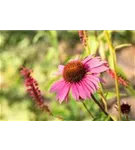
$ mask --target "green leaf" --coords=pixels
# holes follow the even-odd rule
[[[124,44],[122,44],[115,47],[115,50],[120,50],[118,49],[126,48],[132,46],[132,44],[128,43]]]

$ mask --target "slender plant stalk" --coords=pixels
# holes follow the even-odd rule
[[[106,98],[105,98],[104,93],[101,82],[99,85],[100,85],[99,94],[101,98],[101,102],[103,103],[106,113],[108,111],[107,106]],[[100,40],[98,38],[98,34],[96,30],[95,32],[95,36],[98,43],[97,51],[99,48],[100,44]],[[103,52],[102,54],[104,55],[101,55],[105,57],[105,53]],[[98,51],[94,52],[97,53],[97,52]]]
[[[94,101],[96,103],[106,116],[109,116],[111,121],[114,121],[114,119],[107,113],[103,107],[94,96],[93,94],[92,97],[92,98]]]
[[[108,111],[107,106],[106,100],[105,99],[102,93],[99,93],[99,94],[101,98],[101,100],[104,106],[104,108],[106,112]]]
[[[86,46],[85,49],[86,50],[88,54],[90,54],[90,50],[88,46]]]
[[[106,112],[108,111],[107,107],[107,103],[104,95],[103,89],[101,83],[100,86],[99,94],[101,98],[103,104]]]
[[[85,48],[88,53],[88,54],[92,54],[91,53],[89,42],[89,39],[88,32],[86,31],[84,31],[84,36],[86,39],[86,43]]]
[[[112,56],[113,64],[113,68],[115,72],[115,84],[117,99],[118,108],[119,116],[119,120],[121,120],[121,114],[120,99],[119,86],[118,82],[118,78],[116,72],[117,67],[116,69],[117,62],[116,59],[116,53],[111,41],[108,31],[104,31],[105,36],[109,47],[111,58]]]
[[[94,120],[95,118],[87,107],[85,103],[82,101],[81,101],[85,109],[86,109],[90,116],[90,118],[91,116]]]

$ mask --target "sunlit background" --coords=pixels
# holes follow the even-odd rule
[[[0,120],[58,120],[54,117],[50,116],[35,106],[35,103],[29,95],[28,95],[24,86],[23,79],[20,73],[20,67],[23,66],[27,67],[33,70],[33,74],[34,78],[38,81],[40,88],[44,95],[47,103],[49,107],[55,115],[61,116],[66,120],[92,120],[89,116],[87,112],[84,108],[81,102],[76,102],[70,94],[69,103],[64,103],[60,104],[56,101],[55,94],[50,93],[49,90],[51,85],[57,78],[53,75],[57,70],[57,65],[67,63],[70,59],[74,58],[82,53],[82,57],[86,57],[84,50],[84,48],[80,41],[77,31],[0,31]],[[112,41],[115,48],[116,48],[118,65],[120,71],[130,82],[133,90],[135,86],[135,46],[134,48],[135,40],[135,31],[111,31]],[[103,59],[107,59],[111,66],[109,51],[108,53],[108,46],[104,37],[103,31],[89,31],[89,42],[91,51],[93,54],[100,55]],[[110,113],[117,115],[117,112],[113,106],[114,106],[116,102],[115,100],[116,94],[115,95],[114,81],[109,75],[105,73],[103,77],[106,81],[104,87]],[[135,101],[133,97],[128,90],[121,86],[120,85],[121,97],[121,101],[128,101],[132,106],[132,108],[135,108]],[[100,113],[99,109],[91,99],[85,102],[91,111],[97,116],[97,120],[106,120],[104,114]],[[132,110],[131,114],[131,118],[135,120],[135,111]]]

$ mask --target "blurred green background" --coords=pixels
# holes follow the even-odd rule
[[[82,104],[73,100],[71,95],[68,104],[63,103],[60,105],[55,99],[55,94],[49,93],[50,86],[57,78],[53,75],[57,70],[57,66],[60,64],[65,64],[68,60],[77,57],[75,56],[84,52],[83,46],[80,42],[77,31],[0,31],[0,112],[0,120],[57,120],[56,118],[49,116],[36,107],[34,102],[28,95],[25,89],[22,76],[20,74],[20,66],[26,66],[34,71],[33,76],[38,81],[40,88],[43,93],[50,108],[55,115],[61,116],[67,120],[91,120],[88,115]],[[96,53],[97,55],[101,55],[102,59],[108,59],[108,55],[107,50],[108,48],[102,31],[89,31],[90,40],[90,46],[92,53]],[[122,44],[135,44],[135,31],[112,31],[112,40],[115,47]],[[86,101],[86,103],[89,108],[96,115],[100,117],[102,114],[98,112],[98,107],[92,103],[94,101]],[[108,96],[114,96],[112,93]]]

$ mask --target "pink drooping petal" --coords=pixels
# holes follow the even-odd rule
[[[108,63],[106,61],[102,61],[100,57],[94,57],[94,58],[89,60],[88,62],[87,60],[87,64],[91,66],[92,67],[94,67],[101,64],[100,63],[102,64],[103,63]]]
[[[76,84],[74,82],[71,86],[73,97],[77,100],[79,100],[79,92]]]
[[[90,58],[89,57],[87,58],[83,61],[84,63],[87,67],[87,69],[88,67],[90,72],[92,69],[93,73],[99,73],[107,70],[107,66],[106,68],[107,64],[106,66],[107,62],[106,61],[102,61],[101,62],[100,57]]]
[[[87,98],[90,98],[90,94],[91,92],[89,88],[87,86],[84,81],[81,81],[82,85],[83,88]],[[85,79],[84,78],[84,80],[85,80]]]
[[[97,86],[92,82],[91,81],[86,79],[87,80],[84,80],[85,85],[86,85],[90,92],[93,93],[97,90]]]
[[[88,62],[94,57],[91,55],[87,57],[82,61],[83,64],[87,64],[87,62]]]
[[[99,78],[93,75],[86,75],[87,83],[89,83],[89,85],[94,89],[95,86],[95,90],[97,90],[98,89],[98,84],[100,81]],[[94,85],[94,86],[93,86]]]
[[[65,66],[63,65],[59,65],[58,68],[59,71],[62,75],[63,71],[63,70]]]
[[[82,83],[80,82],[76,84],[79,94],[79,97],[83,99],[86,99],[87,96],[82,86]]]
[[[85,85],[89,91],[90,93],[90,97],[88,98],[91,98],[91,95],[95,93],[97,89],[97,87],[96,89],[93,83],[86,80],[83,81]]]
[[[91,55],[89,56],[82,61],[84,64],[90,65],[94,64],[93,65],[98,63],[99,61],[100,63],[100,57],[94,57],[94,55]]]
[[[98,58],[99,62],[98,63],[94,63],[89,66],[92,68],[93,68],[103,65],[107,64],[107,62],[105,61],[100,61]]]
[[[89,59],[84,63],[88,65],[91,67],[98,64],[100,62],[100,58],[99,60],[96,56],[95,58]]]
[[[50,92],[59,92],[64,85],[65,85],[65,81],[63,79],[58,81],[53,84],[50,90]]]
[[[98,83],[99,82],[99,78],[98,77],[91,74],[87,74],[86,77],[88,80],[95,81],[95,83]]]
[[[93,68],[92,67],[89,71],[92,73],[100,73],[105,71],[108,70],[108,67],[104,65],[100,65],[100,66]]]
[[[65,82],[63,88],[61,88],[61,89],[58,93],[57,91],[57,95],[56,99],[58,99],[61,104],[64,100],[67,100],[67,98],[70,88],[70,84]]]

